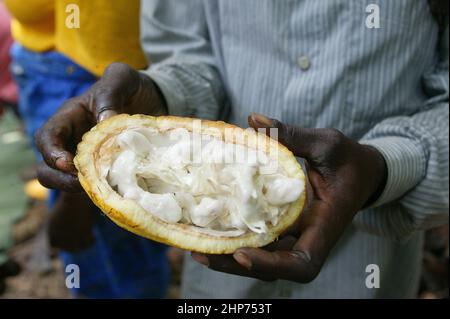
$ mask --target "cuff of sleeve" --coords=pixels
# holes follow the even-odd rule
[[[425,176],[426,170],[426,154],[422,148],[410,139],[402,137],[381,137],[368,140],[364,140],[359,143],[369,145],[377,149],[382,155],[386,162],[388,173],[385,187],[379,198],[370,207],[377,207],[395,200],[401,197],[417,184]]]
[[[186,104],[186,100],[183,93],[178,87],[177,81],[173,79],[170,75],[162,70],[156,69],[149,69],[142,72],[150,77],[155,83],[159,88],[165,99],[168,110],[169,115],[180,116],[189,116],[189,112]]]

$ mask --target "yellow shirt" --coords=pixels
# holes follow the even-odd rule
[[[113,62],[124,62],[137,69],[144,69],[147,65],[146,58],[141,49],[139,35],[139,16],[140,0],[135,0],[59,0],[55,1],[56,21],[55,45],[57,50],[69,57],[77,63],[99,77],[106,67]],[[71,26],[76,26],[77,19],[75,15],[77,10],[70,10],[65,12],[68,4],[76,4],[79,9],[79,28],[68,28],[66,22]]]
[[[14,39],[30,50],[39,52],[54,49],[69,57],[75,62],[99,77],[111,62],[124,62],[137,69],[144,69],[147,65],[146,58],[140,46],[139,31],[139,16],[140,0],[135,0],[5,0],[7,6],[13,16],[12,29]],[[76,11],[79,11],[79,28],[75,27],[77,22]],[[72,10],[71,4],[76,5],[79,10]]]
[[[29,50],[40,52],[54,48],[54,0],[3,0],[6,5],[13,18],[11,25],[12,34],[14,39]]]

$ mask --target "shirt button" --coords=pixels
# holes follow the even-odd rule
[[[310,67],[310,59],[306,56],[301,56],[297,59],[297,63],[300,69],[305,71],[309,69]]]

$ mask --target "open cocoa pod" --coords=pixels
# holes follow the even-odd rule
[[[297,160],[289,150],[274,139],[250,129],[243,129],[227,123],[169,116],[158,117],[122,114],[101,122],[84,135],[78,146],[75,162],[81,184],[94,203],[116,224],[138,235],[187,250],[213,254],[231,253],[241,247],[261,247],[273,241],[299,218],[306,200],[305,175]]]

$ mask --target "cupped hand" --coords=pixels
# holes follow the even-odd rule
[[[86,93],[68,100],[59,109],[36,134],[35,138],[36,144],[45,161],[38,167],[38,178],[41,184],[49,188],[54,188],[69,192],[81,191],[81,187],[77,178],[77,173],[73,163],[76,147],[83,135],[98,122],[120,113],[137,114],[162,115],[167,113],[164,99],[160,91],[150,78],[144,74],[133,69],[126,64],[118,63],[113,63],[105,71],[103,75]]]
[[[310,192],[308,192],[309,200],[299,220],[278,240],[263,248],[241,248],[231,255],[210,255],[191,253],[194,260],[214,270],[270,281],[280,279],[304,283],[310,282],[317,276],[329,253],[357,212],[377,198],[384,188],[387,172],[385,161],[381,154],[374,148],[360,144],[334,129],[318,129],[304,128],[288,125],[253,112],[248,118],[249,126],[259,129],[277,128],[279,141],[291,150],[293,154],[306,160],[306,168]]]

